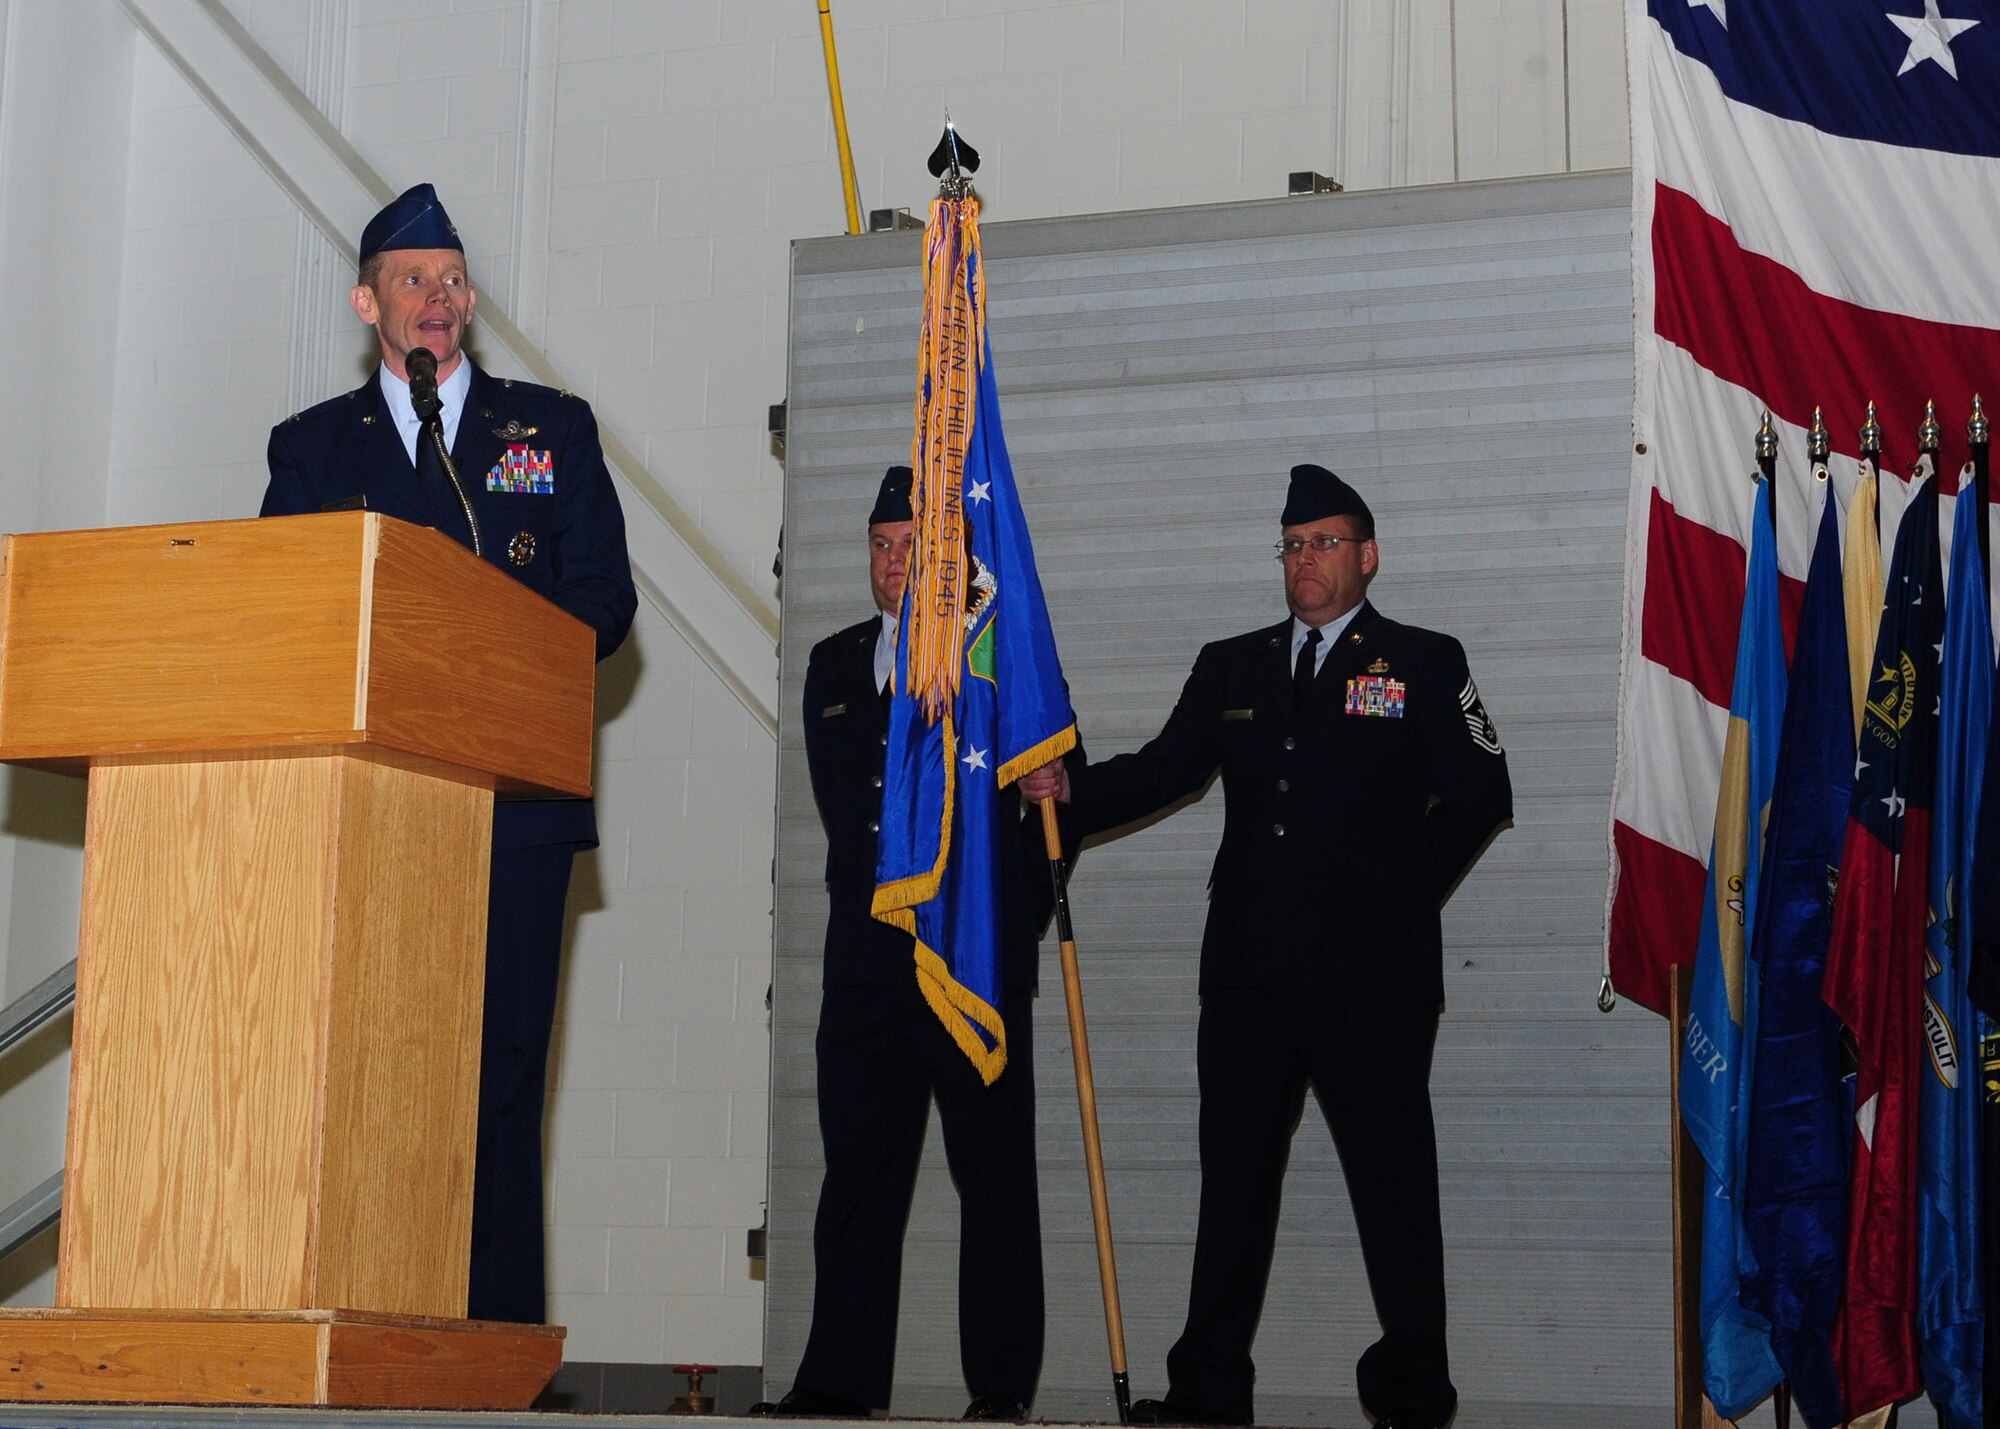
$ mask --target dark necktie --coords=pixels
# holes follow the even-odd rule
[[[427,426],[419,425],[414,456],[414,469],[419,498],[431,513],[431,524],[437,529],[451,532],[463,525],[455,500],[452,496]]]
[[[419,487],[426,497],[434,502],[448,492],[449,486],[427,426],[419,425],[415,455],[415,471]],[[455,497],[450,504],[456,510]]]
[[[1302,710],[1310,695],[1317,672],[1316,653],[1323,637],[1319,628],[1310,628],[1300,648],[1293,675],[1293,688],[1295,709]]]
[[[470,527],[453,486],[446,474],[430,430],[420,425],[415,456],[415,474],[421,496],[433,513],[435,527],[457,539],[459,531],[467,533],[460,544],[471,545]]]

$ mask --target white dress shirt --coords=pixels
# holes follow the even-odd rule
[[[1358,603],[1353,608],[1321,627],[1322,641],[1316,650],[1315,677],[1319,673],[1330,650],[1362,606]],[[1296,669],[1298,653],[1306,641],[1309,625],[1294,615],[1290,645],[1291,667]]]
[[[416,444],[423,423],[414,410],[408,382],[396,376],[385,363],[378,368],[378,383],[413,466],[416,458]],[[461,359],[449,377],[439,383],[440,414],[447,451],[453,448],[462,412],[469,392],[471,364],[461,353]]]
[[[875,687],[879,691],[888,683],[894,670],[899,627],[899,616],[884,615],[874,654],[874,669]]]

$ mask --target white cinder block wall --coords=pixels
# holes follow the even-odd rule
[[[788,243],[844,227],[814,0],[227,0],[227,9],[393,187],[436,181],[469,246],[475,282],[522,327],[760,592],[773,599],[782,471],[764,433],[766,408],[784,397]],[[1619,165],[1629,162],[1620,0],[832,0],[862,207],[923,206],[934,189],[922,166],[947,109],[986,158],[978,180],[988,220],[1274,196],[1291,170],[1315,168],[1357,189]],[[343,307],[348,282],[285,195],[115,0],[0,0],[0,278],[10,302],[0,348],[15,444],[0,476],[0,529],[246,516],[262,491],[265,430],[295,406],[359,383],[371,349]],[[744,1232],[763,1218],[773,767],[771,739],[655,608],[643,603],[631,645],[603,671],[599,780],[603,849],[578,863],[551,1126],[553,1315],[571,1326],[571,1359],[760,1361],[762,1292],[744,1256]],[[81,802],[64,782],[7,775],[0,787],[0,911],[6,995],[15,996],[73,953]],[[1,1196],[19,1195],[60,1159],[65,1055],[60,1034],[0,1068]],[[29,1304],[53,1294],[47,1245],[0,1271],[0,1292]]]

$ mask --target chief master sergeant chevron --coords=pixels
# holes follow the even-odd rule
[[[1253,1344],[1272,1259],[1288,1145],[1310,1080],[1318,1092],[1345,1174],[1381,1336],[1359,1358],[1358,1395],[1380,1429],[1437,1429],[1453,1416],[1457,1395],[1449,1377],[1437,1159],[1427,1081],[1442,999],[1441,905],[1512,812],[1506,760],[1456,639],[1386,619],[1364,597],[1379,561],[1373,518],[1361,496],[1329,470],[1294,466],[1279,546],[1291,619],[1204,647],[1163,730],[1140,750],[1080,769],[1054,765],[1021,780],[1022,798],[1068,797],[1077,835],[1126,825],[1198,790],[1219,767],[1225,791],[1225,820],[1202,947],[1197,1055],[1201,1192],[1187,1324],[1168,1357],[1168,1396],[1134,1405],[1135,1423],[1250,1423],[1253,1411]]]
[[[435,528],[471,548],[475,520],[486,559],[595,629],[600,660],[622,643],[636,611],[622,516],[588,404],[569,394],[485,374],[461,352],[476,301],[461,242],[429,183],[401,194],[370,221],[362,235],[352,308],[379,338],[380,366],[360,388],[297,414],[273,429],[268,448],[270,479],[260,514],[286,516],[354,505]],[[545,1317],[543,1225],[542,1119],[567,889],[573,855],[598,841],[590,800],[497,803],[494,817],[468,1314],[471,1318],[538,1323]],[[420,346],[434,355],[443,430],[464,494],[453,488],[428,441],[421,442],[405,359]]]

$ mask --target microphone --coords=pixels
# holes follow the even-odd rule
[[[465,516],[474,553],[483,556],[483,540],[476,513],[466,494],[457,469],[446,446],[441,419],[442,404],[437,385],[437,357],[426,348],[419,346],[405,354],[405,364],[413,407],[423,425],[417,437],[419,443],[430,443]]]
[[[405,359],[413,407],[420,419],[427,423],[435,420],[441,411],[441,400],[438,393],[435,355],[426,348],[420,346],[410,350]]]

